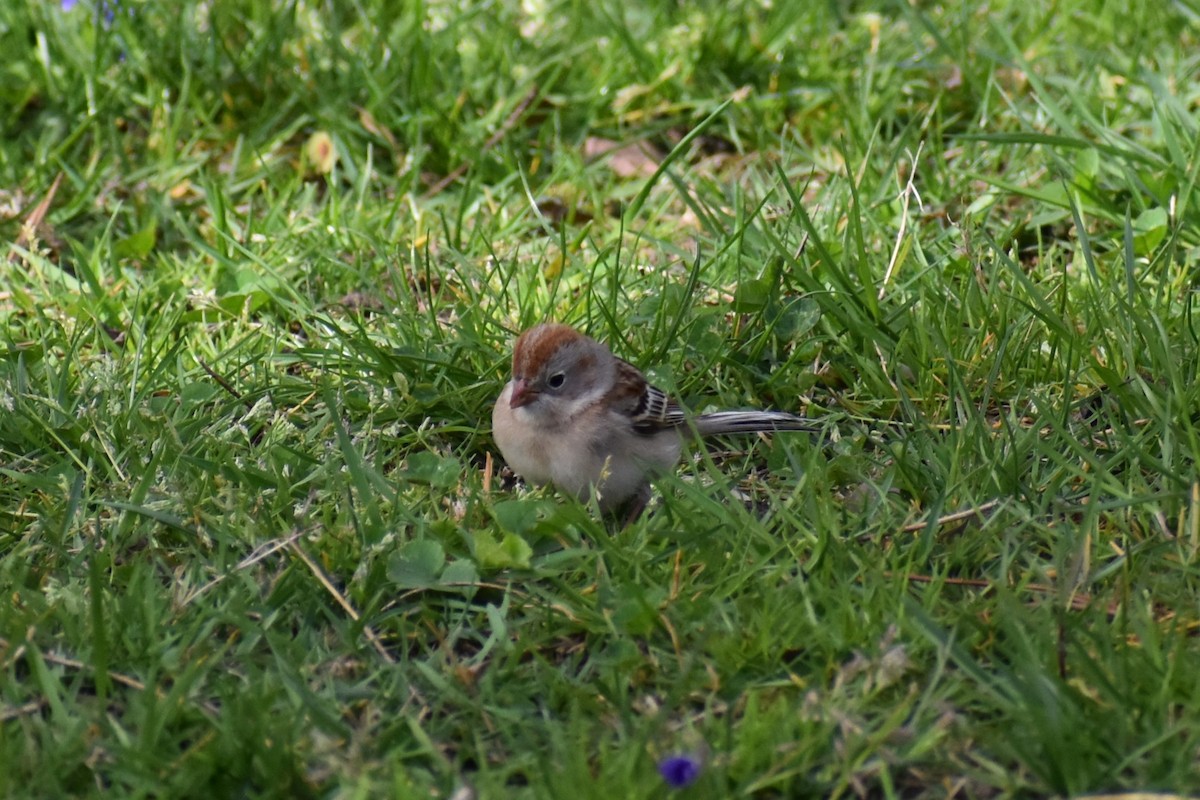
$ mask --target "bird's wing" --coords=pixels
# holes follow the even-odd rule
[[[633,366],[626,361],[618,360],[618,385],[627,387],[619,407],[622,412],[630,418],[634,430],[639,433],[652,434],[682,425],[685,420],[685,412],[676,402],[660,389],[647,382],[642,374]]]

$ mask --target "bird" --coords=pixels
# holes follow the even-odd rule
[[[550,484],[586,503],[594,490],[602,513],[625,511],[629,522],[639,517],[650,497],[649,479],[672,469],[679,462],[686,439],[726,434],[819,430],[813,421],[780,411],[724,411],[692,415],[663,391],[651,384],[634,365],[614,355],[607,346],[564,323],[540,323],[522,332],[513,345],[511,377],[494,404],[492,416],[493,438],[509,467],[528,482],[539,485]]]

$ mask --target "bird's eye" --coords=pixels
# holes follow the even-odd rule
[[[547,381],[547,385],[552,389],[559,389],[564,385],[566,376],[565,373],[559,372],[550,376]]]

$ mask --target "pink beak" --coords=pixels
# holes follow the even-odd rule
[[[516,379],[513,383],[513,388],[510,397],[510,408],[515,409],[527,405],[535,400],[538,394],[536,390],[531,389],[526,379]]]

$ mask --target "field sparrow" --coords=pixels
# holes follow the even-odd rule
[[[514,343],[512,377],[493,406],[493,438],[511,469],[533,484],[551,483],[585,501],[594,487],[599,493],[599,507],[606,512],[626,506],[632,519],[639,514],[649,496],[648,477],[671,469],[678,462],[686,436],[817,429],[812,422],[779,411],[731,411],[690,416],[661,390],[651,385],[637,368],[612,354],[608,347],[564,324],[540,324],[525,331]]]

